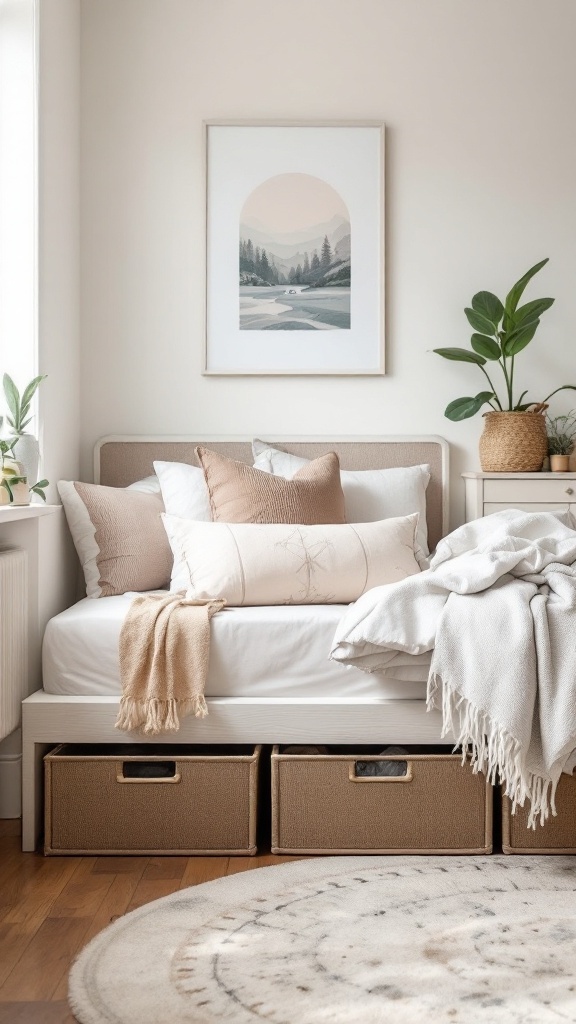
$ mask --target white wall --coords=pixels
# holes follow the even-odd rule
[[[82,241],[82,470],[90,473],[92,444],[109,432],[150,433],[441,433],[453,443],[453,522],[462,516],[461,470],[478,468],[477,447],[481,417],[455,426],[442,416],[448,400],[483,389],[483,376],[472,367],[445,362],[428,351],[436,346],[467,344],[470,332],[461,309],[481,287],[503,294],[532,263],[551,257],[530,296],[552,294],[557,300],[534,343],[518,362],[517,381],[537,398],[564,382],[576,381],[576,348],[573,343],[573,282],[576,276],[575,135],[572,129],[576,71],[573,55],[576,9],[573,0],[297,0],[250,0],[82,0],[81,203]],[[202,378],[203,239],[202,120],[211,118],[383,119],[387,125],[387,375],[382,378]],[[558,412],[576,402],[558,403]]]
[[[80,366],[79,315],[80,291],[79,150],[80,56],[80,0],[40,0],[39,9],[39,258],[39,311],[38,344],[39,373],[49,374],[39,391],[42,428],[43,474],[52,482],[47,499],[58,502],[55,481],[60,478],[76,478],[79,460],[78,441],[80,418],[79,370]]]

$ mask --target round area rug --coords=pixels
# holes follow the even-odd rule
[[[179,891],[118,919],[87,946],[73,966],[70,979],[70,1004],[81,1024],[416,1024],[427,1021],[436,1024],[557,1024],[576,1019],[576,857],[479,857],[342,857],[310,859],[244,872]]]

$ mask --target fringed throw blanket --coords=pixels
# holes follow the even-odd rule
[[[178,730],[181,717],[190,714],[201,717],[208,715],[204,693],[208,669],[210,646],[210,618],[226,604],[223,600],[196,601],[187,599],[180,593],[155,593],[140,595],[133,600],[121,630],[119,645],[121,679],[123,691],[116,727],[126,731],[139,730],[148,735]]]
[[[414,655],[433,650],[427,697],[428,708],[441,707],[443,717],[442,736],[451,733],[464,750],[471,749],[473,770],[483,770],[494,783],[498,772],[514,807],[530,800],[529,827],[544,823],[551,810],[555,815],[554,795],[561,771],[572,772],[576,764],[576,521],[569,512],[535,513],[506,510],[462,526],[440,543],[427,571],[392,585],[374,588],[349,607],[338,626],[331,658],[372,672],[389,666],[399,651]]]

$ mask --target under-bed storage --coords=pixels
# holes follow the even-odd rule
[[[357,750],[312,754],[291,754],[276,746],[272,753],[272,853],[331,854],[339,853],[486,854],[492,852],[492,789],[483,774],[473,774],[469,766],[462,766],[461,756],[448,753],[412,753],[393,755]],[[384,761],[401,762],[403,775],[368,775],[369,763]]]
[[[529,803],[522,807],[517,807],[515,813],[511,814],[511,801],[502,793],[502,849],[505,854],[576,854],[576,772],[572,775],[562,774],[556,790],[556,799],[557,816],[549,815],[543,828],[538,822],[535,829],[528,828]]]
[[[59,746],[45,757],[45,854],[207,854],[252,855],[256,854],[257,788],[261,746],[227,747],[155,746],[152,754],[149,747],[80,745],[70,744]]]

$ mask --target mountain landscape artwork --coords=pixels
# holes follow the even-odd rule
[[[286,173],[271,177],[259,184],[248,196],[241,211],[239,231],[239,326],[241,330],[351,330],[351,228],[348,208],[340,195],[329,183],[318,177],[302,173]]]

